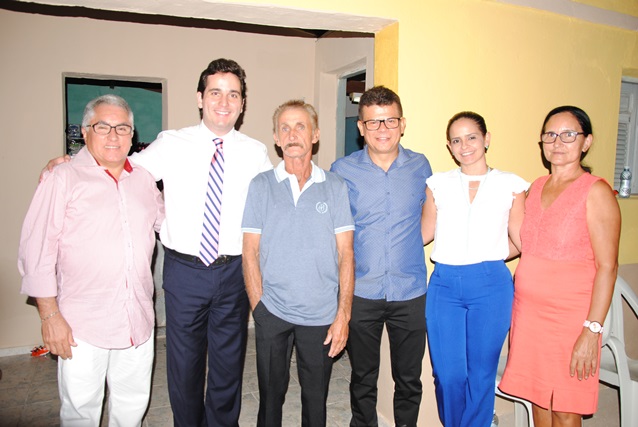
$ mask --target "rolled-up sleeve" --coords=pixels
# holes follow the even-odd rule
[[[57,296],[56,268],[59,239],[63,228],[66,205],[66,191],[64,183],[57,175],[53,173],[47,175],[37,188],[24,221],[21,234],[18,259],[18,269],[23,278],[22,282],[21,293],[34,297],[53,297]]]

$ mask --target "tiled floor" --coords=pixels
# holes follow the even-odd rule
[[[29,354],[0,358],[0,368],[3,373],[0,382],[0,427],[26,426],[31,427],[44,427],[59,426],[59,403],[56,374],[57,370],[56,362],[48,356],[33,359]],[[144,427],[157,427],[172,426],[172,415],[168,399],[166,383],[166,371],[164,338],[159,337],[156,344],[156,358],[150,407],[143,423]],[[350,372],[349,362],[345,356],[334,364],[328,401],[328,427],[342,427],[348,425],[350,417],[348,385]],[[242,409],[240,420],[240,426],[254,426],[258,408],[258,393],[255,362],[254,338],[251,331],[249,340],[244,378]],[[616,390],[601,386],[599,412],[592,418],[585,420],[584,427],[619,427],[618,404],[618,394]],[[300,390],[295,367],[291,371],[291,380],[284,410],[284,427],[300,426]],[[513,405],[497,398],[497,414],[500,420],[499,427],[514,427]],[[106,427],[106,419],[101,424]]]
[[[0,382],[0,427],[20,426],[37,427],[60,426],[58,413],[60,404],[57,387],[57,363],[49,356],[34,358],[29,355],[21,355],[0,358],[0,368],[3,372]],[[161,427],[173,425],[166,384],[165,338],[161,337],[156,340],[156,355],[150,406],[143,423],[143,427]],[[328,407],[329,426],[334,427],[349,425],[349,402],[348,381],[350,373],[348,357],[343,357],[334,364],[331,380]],[[240,426],[255,426],[258,408],[258,390],[256,372],[254,336],[251,328],[249,335],[245,370],[244,375],[242,409],[240,420]],[[300,425],[300,390],[296,370],[293,365],[290,383],[284,410],[284,426],[291,427]],[[107,426],[107,420],[103,419],[102,425]]]

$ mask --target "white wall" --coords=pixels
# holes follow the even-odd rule
[[[335,109],[339,96],[344,96],[345,88],[342,95],[339,91],[339,79],[352,74],[356,71],[366,71],[366,81],[368,86],[372,86],[374,69],[374,38],[347,38],[343,39],[325,38],[317,41],[316,49],[315,92],[316,105],[319,113],[319,126],[321,130],[320,148],[316,160],[319,166],[328,169],[337,156],[337,140],[343,140],[345,109],[345,104],[341,105],[339,110]],[[345,81],[340,82],[345,86]]]
[[[229,57],[239,62],[246,70],[248,87],[247,106],[241,131],[264,142],[269,147],[272,161],[278,161],[272,140],[271,116],[275,107],[287,99],[302,97],[313,103],[314,91],[315,40],[215,30],[103,21],[84,18],[55,17],[0,10],[0,130],[0,159],[3,164],[0,174],[2,208],[0,212],[0,293],[0,349],[25,349],[41,342],[39,321],[35,308],[26,305],[26,296],[19,294],[20,280],[16,263],[21,224],[36,186],[39,172],[48,160],[63,153],[63,72],[167,79],[168,128],[178,128],[196,123],[199,119],[195,95],[198,76],[211,59]]]

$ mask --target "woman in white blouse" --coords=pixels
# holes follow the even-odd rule
[[[426,302],[426,317],[430,354],[433,368],[439,417],[445,427],[470,426],[490,427],[494,406],[494,387],[499,355],[510,324],[513,294],[512,276],[505,263],[520,247],[519,229],[523,220],[525,193],[530,184],[514,174],[493,169],[487,165],[486,156],[491,139],[482,116],[473,112],[461,112],[451,117],[447,127],[447,146],[460,168],[432,175],[427,181],[425,216],[422,225],[424,245],[435,239],[431,258],[436,264],[429,283]]]

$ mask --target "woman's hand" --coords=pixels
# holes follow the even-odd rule
[[[598,354],[600,346],[600,334],[596,334],[590,331],[586,328],[583,328],[583,331],[578,338],[573,348],[570,366],[570,376],[572,377],[577,376],[578,380],[587,380],[590,376],[594,375],[598,367]]]

